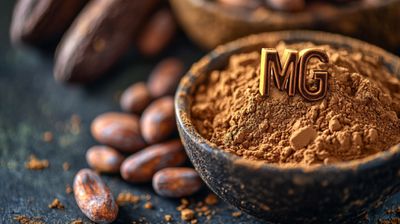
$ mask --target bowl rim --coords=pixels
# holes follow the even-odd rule
[[[294,38],[291,40],[301,39],[308,40],[313,42],[337,44],[343,46],[348,45],[369,54],[374,54],[379,55],[393,74],[400,78],[400,58],[378,47],[360,40],[341,35],[319,31],[303,30],[291,30],[289,31],[276,31],[250,35],[219,46],[204,56],[192,65],[188,72],[184,75],[180,82],[176,92],[174,101],[176,120],[177,124],[185,134],[208,153],[217,154],[232,162],[250,169],[262,169],[291,172],[327,172],[341,170],[362,170],[384,165],[387,161],[396,157],[400,157],[400,143],[391,147],[385,151],[376,153],[363,158],[335,163],[326,165],[322,164],[305,165],[301,164],[293,165],[289,165],[269,163],[262,161],[246,159],[235,154],[227,152],[217,147],[213,147],[211,142],[200,135],[196,129],[190,118],[190,104],[187,99],[191,97],[187,92],[196,86],[191,83],[205,74],[201,70],[206,68],[207,65],[214,60],[224,55],[230,55],[246,46],[250,47],[258,44],[262,44],[262,37],[274,39],[270,41],[288,40]],[[188,147],[184,147],[189,151]]]
[[[234,20],[239,20],[244,21],[248,23],[258,23],[268,21],[271,17],[264,17],[252,16],[254,10],[238,9],[238,13],[232,13],[231,8],[215,3],[215,1],[205,0],[187,0],[191,4],[200,7],[209,12],[215,14],[221,14],[225,17],[230,18]],[[399,0],[387,0],[385,1],[380,1],[374,4],[357,4],[353,2],[340,7],[335,7],[334,13],[328,14],[324,14],[323,18],[318,17],[317,19],[325,19],[336,18],[339,16],[343,16],[359,11],[370,10],[368,9],[386,7],[395,2],[399,2]],[[313,20],[310,12],[306,10],[294,13],[272,10],[268,12],[275,16],[282,16],[289,23],[293,23],[300,24],[309,22],[309,20]]]

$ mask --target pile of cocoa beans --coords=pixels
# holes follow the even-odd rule
[[[97,79],[113,66],[133,45],[145,56],[154,56],[160,53],[171,41],[175,34],[177,25],[170,10],[163,1],[156,0],[41,0],[18,0],[15,6],[10,30],[11,40],[15,45],[25,44],[40,47],[57,44],[54,61],[54,77],[60,82],[86,83]]]
[[[96,145],[90,148],[86,154],[87,163],[94,170],[84,169],[78,172],[74,181],[73,188],[76,201],[82,212],[92,221],[102,223],[109,223],[116,219],[118,212],[118,207],[109,188],[105,185],[96,171],[102,173],[119,173],[124,180],[131,183],[146,183],[151,182],[156,193],[160,196],[178,198],[191,195],[199,190],[203,184],[198,174],[192,167],[179,167],[186,162],[187,157],[180,139],[176,139],[176,129],[173,94],[184,69],[184,64],[177,58],[167,58],[160,62],[151,73],[147,82],[136,83],[127,88],[120,97],[120,106],[124,112],[107,112],[96,117],[91,124],[91,132],[93,136],[101,145]]]

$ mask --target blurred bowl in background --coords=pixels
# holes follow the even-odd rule
[[[207,49],[211,49],[219,45],[246,35],[268,31],[272,31],[292,29],[313,29],[334,32],[344,34],[362,39],[379,45],[389,50],[394,51],[400,46],[400,25],[399,21],[400,9],[400,0],[363,0],[346,3],[329,4],[327,1],[319,1],[308,3],[304,11],[292,13],[288,12],[274,11],[261,7],[254,10],[245,8],[224,6],[213,0],[169,0],[178,20],[189,37],[199,45]]]

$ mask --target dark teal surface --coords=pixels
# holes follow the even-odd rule
[[[86,167],[85,154],[86,149],[96,143],[91,136],[89,130],[90,123],[95,116],[106,111],[120,111],[116,96],[131,83],[145,79],[153,67],[162,57],[150,60],[141,58],[133,52],[126,56],[116,68],[108,73],[106,78],[86,87],[76,86],[67,86],[54,82],[52,75],[52,53],[45,53],[30,49],[15,49],[10,46],[8,32],[13,2],[2,0],[0,4],[0,223],[17,223],[12,219],[17,215],[25,215],[29,217],[41,217],[45,223],[67,223],[79,218],[88,221],[76,205],[73,195],[64,193],[66,184],[71,184],[75,173],[80,169]],[[163,218],[165,214],[171,214],[177,223],[181,223],[179,213],[175,210],[180,201],[162,198],[155,195],[150,185],[132,185],[123,181],[117,176],[102,176],[115,195],[122,191],[127,191],[137,194],[150,194],[155,208],[151,210],[142,209],[143,202],[137,206],[130,205],[121,207],[117,223],[164,223]],[[172,55],[183,59],[188,67],[205,53],[196,48],[181,34],[176,42],[168,50],[164,56]],[[243,215],[239,218],[235,218],[230,215],[235,209],[221,201],[214,209],[216,213],[211,220],[207,221],[203,218],[199,218],[200,223],[248,223],[253,224],[262,223],[247,215]],[[24,163],[31,153],[50,161],[50,168],[40,171],[25,170]],[[377,223],[378,219],[384,215],[384,211],[388,208],[397,206],[400,199],[399,193],[382,207],[370,213],[370,222],[361,219],[360,223]],[[71,130],[70,119],[73,114],[78,115],[82,121],[79,134]],[[64,210],[49,209],[48,205],[54,198],[58,198],[65,206]],[[41,134],[46,131],[52,131],[55,139],[50,143],[43,142]],[[63,171],[62,165],[65,161],[71,164],[71,170]],[[209,193],[206,189],[195,197],[200,200]]]

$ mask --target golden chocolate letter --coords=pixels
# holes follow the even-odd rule
[[[274,79],[274,83],[277,88],[282,91],[285,90],[287,91],[289,96],[295,96],[296,76],[296,66],[298,58],[298,51],[295,50],[285,49],[283,57],[284,64],[282,69],[282,66],[277,50],[269,48],[263,48],[261,54],[260,84],[259,89],[261,95],[269,95],[269,91],[271,79],[271,75]]]
[[[318,88],[314,91],[309,90],[307,87],[306,77],[306,73],[307,65],[309,60],[314,57],[318,58],[321,62],[328,63],[329,59],[326,53],[319,49],[313,49],[305,49],[300,51],[300,58],[298,68],[298,89],[300,94],[306,99],[310,101],[317,101],[322,99],[326,96],[328,85],[328,77],[329,75],[327,71],[319,70],[313,70],[314,75],[314,79],[318,80]]]

